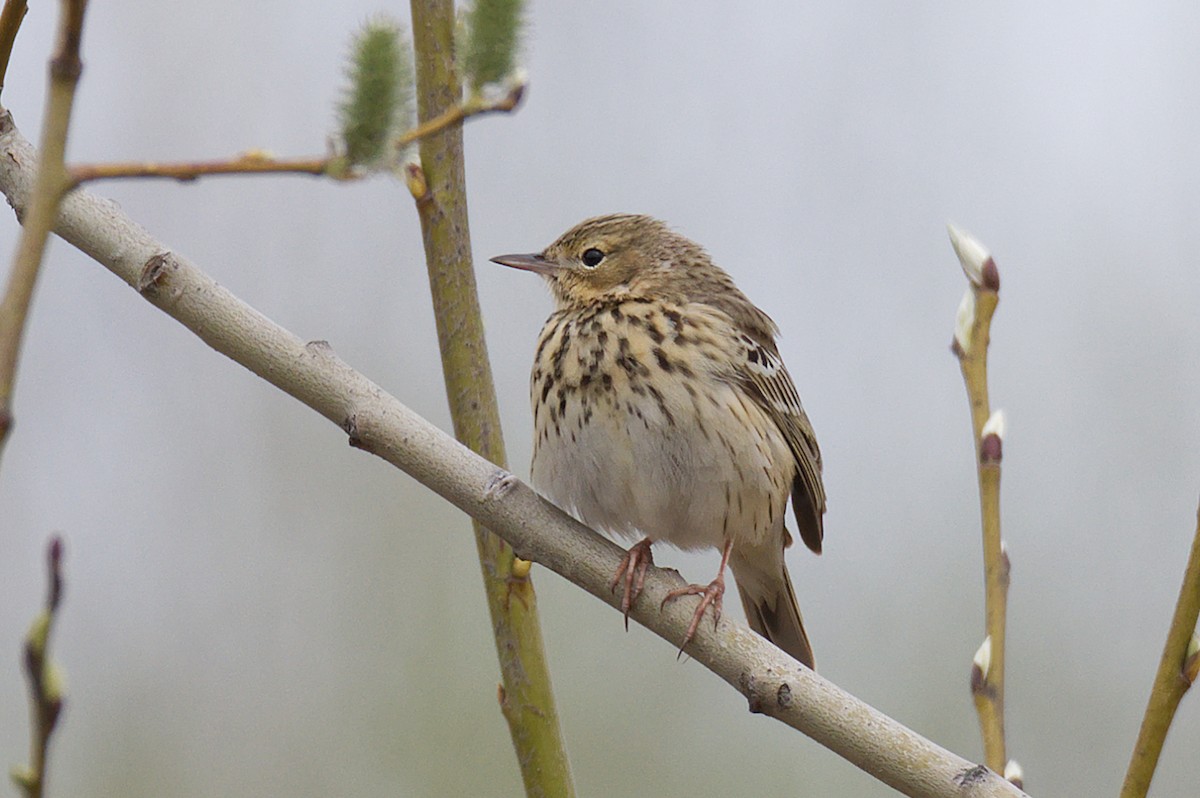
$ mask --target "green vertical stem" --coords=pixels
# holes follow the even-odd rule
[[[426,191],[417,198],[448,398],[456,437],[466,445],[498,465],[505,465],[504,447],[476,289],[469,236],[461,126],[456,126],[421,140],[419,153]],[[476,522],[475,533],[502,676],[499,701],[510,730],[528,796],[571,796],[574,792],[545,659],[535,596],[525,563],[516,562],[512,549]],[[428,121],[460,102],[461,89],[454,62],[454,5],[452,0],[411,0],[416,70],[419,119]]]
[[[1198,513],[1196,530],[1179,597],[1133,754],[1120,794],[1120,798],[1144,798],[1147,794],[1169,729],[1181,700],[1191,684],[1184,672],[1188,645],[1195,630],[1200,612],[1200,513]]]

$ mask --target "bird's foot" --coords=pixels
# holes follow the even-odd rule
[[[624,590],[620,606],[624,619],[626,631],[628,630],[628,624],[630,608],[643,590],[647,568],[653,564],[653,558],[651,550],[652,542],[650,538],[645,538],[630,548],[624,555],[610,584],[610,592],[614,592],[619,584],[624,582]]]
[[[712,608],[714,627],[715,629],[721,617],[723,596],[725,590],[724,575],[724,567],[721,572],[709,585],[692,584],[669,592],[663,600],[659,608],[665,607],[667,603],[682,596],[693,595],[702,596],[691,621],[686,632],[679,652],[681,656],[686,646],[692,639],[707,609]]]

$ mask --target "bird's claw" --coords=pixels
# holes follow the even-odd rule
[[[652,542],[648,537],[630,548],[624,555],[610,584],[610,592],[614,592],[620,583],[624,581],[624,590],[620,606],[624,619],[626,631],[628,631],[629,614],[631,607],[641,593],[644,585],[647,568],[653,564],[651,548]]]
[[[669,592],[663,600],[660,606],[660,610],[665,607],[667,603],[682,596],[693,595],[702,596],[687,630],[679,651],[680,657],[687,645],[691,641],[707,609],[712,606],[714,629],[716,629],[722,614],[722,605],[725,588],[723,574],[723,573],[707,585],[691,584]]]

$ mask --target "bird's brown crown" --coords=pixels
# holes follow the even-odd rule
[[[541,253],[541,257],[554,266],[545,274],[560,305],[588,305],[598,302],[643,298],[687,301],[697,292],[737,290],[730,279],[699,245],[673,231],[662,222],[649,216],[625,214],[589,218],[567,231]]]
[[[777,329],[772,320],[745,297],[726,272],[715,264],[701,246],[672,230],[664,223],[646,215],[614,214],[587,219],[567,231],[540,253],[494,257],[493,262],[538,273],[548,281],[560,309],[583,309],[598,305],[634,300],[647,300],[677,304],[704,303],[725,312],[738,327],[773,351]]]
[[[656,299],[680,303],[697,302],[714,306],[728,314],[735,323],[761,341],[772,341],[777,329],[773,321],[746,298],[726,272],[716,265],[701,246],[672,230],[663,222],[645,215],[615,214],[585,220],[569,230],[542,252],[541,257],[559,266],[546,276],[561,307],[627,299]],[[597,256],[589,250],[596,250],[602,257],[593,265],[587,264]]]

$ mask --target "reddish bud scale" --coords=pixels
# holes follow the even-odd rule
[[[973,663],[971,670],[970,681],[970,687],[973,695],[979,695],[985,692],[987,686],[983,670],[979,665]]]
[[[991,433],[984,436],[980,448],[980,461],[984,464],[999,464],[1002,459],[1002,441],[1001,436]]]
[[[984,263],[981,270],[982,280],[982,287],[987,290],[998,292],[1000,287],[1000,281],[998,269],[992,257],[988,257]]]
[[[1188,687],[1194,684],[1200,673],[1200,650],[1186,657],[1183,668],[1183,675]]]

